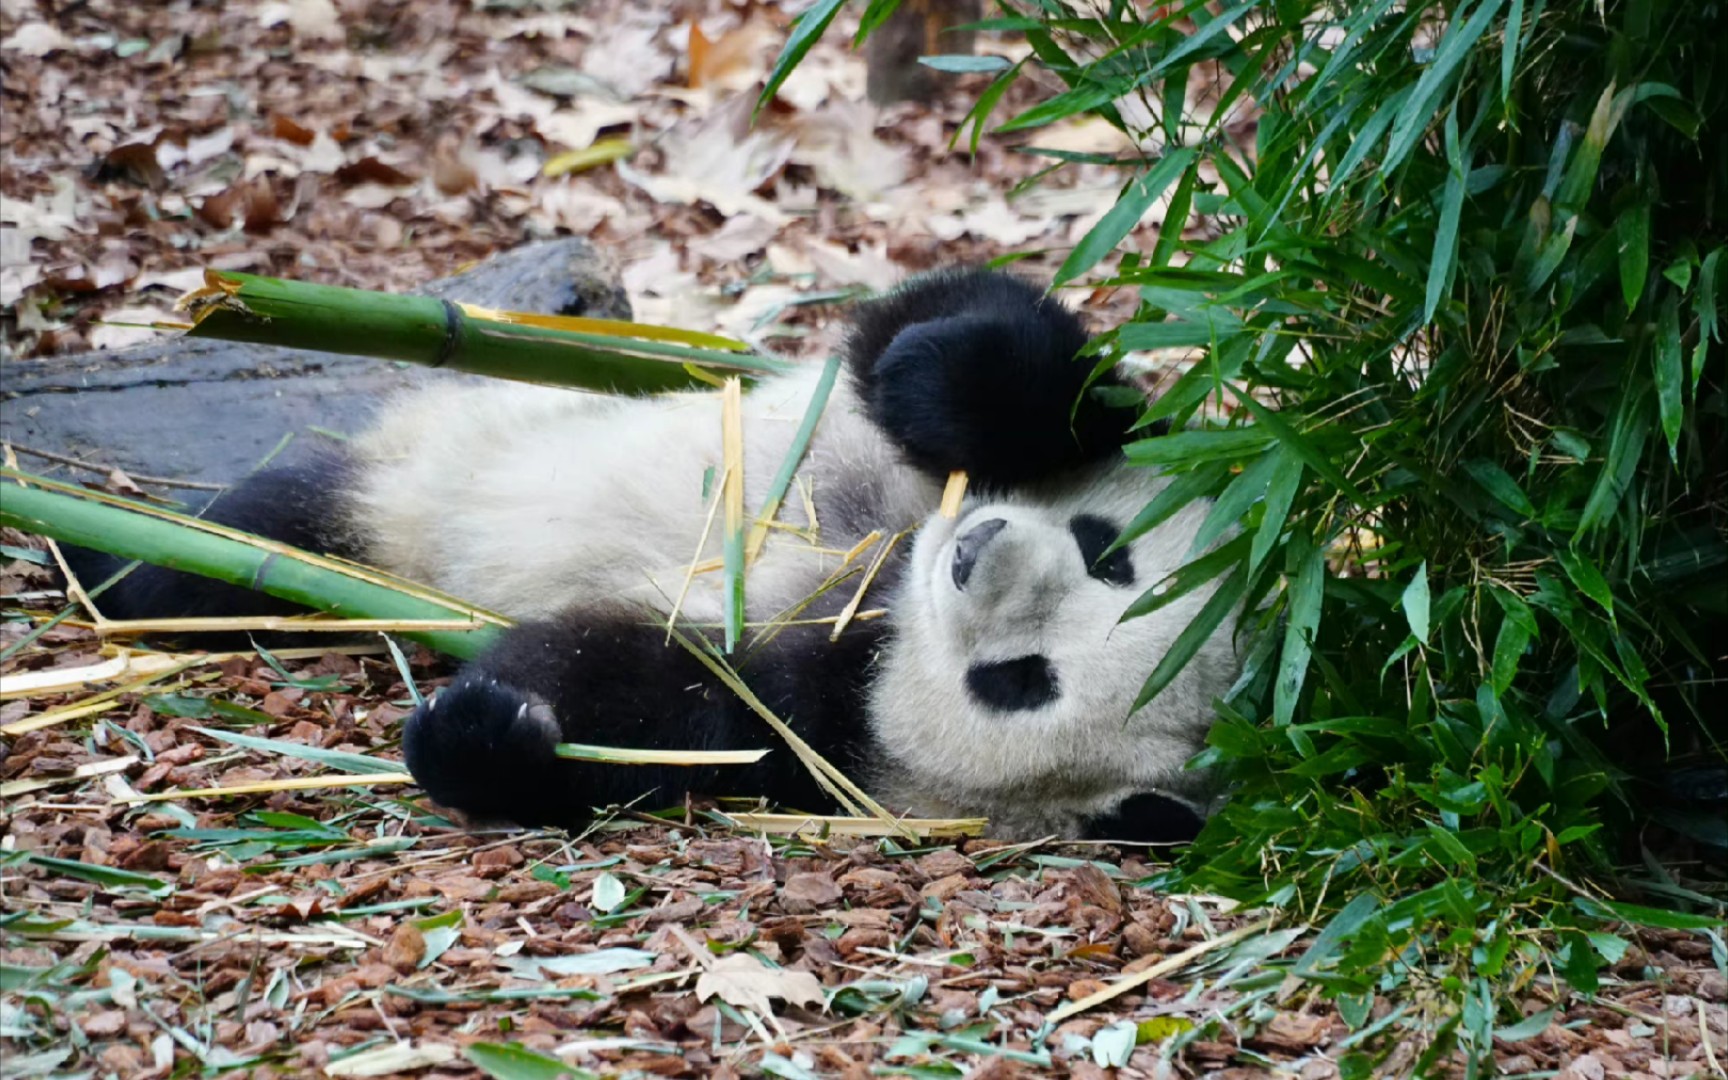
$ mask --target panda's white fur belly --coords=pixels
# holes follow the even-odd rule
[[[691,564],[721,558],[723,527],[717,519],[697,552],[724,471],[720,394],[694,392],[655,398],[606,397],[539,386],[463,384],[419,390],[384,408],[374,428],[353,444],[359,472],[344,513],[369,559],[381,567],[516,618],[548,617],[571,603],[624,599],[666,612],[679,597]],[[840,562],[839,556],[875,528],[888,535],[913,525],[937,506],[939,486],[905,466],[864,415],[849,380],[838,379],[777,520],[798,530],[810,527],[796,484],[808,484],[816,510],[817,543],[775,528],[746,575],[748,616],[765,619],[807,596]],[[757,514],[815,392],[822,365],[805,364],[758,384],[743,397],[745,512]],[[712,622],[721,616],[721,575],[712,571],[695,576],[679,610],[692,622]]]

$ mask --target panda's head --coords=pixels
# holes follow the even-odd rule
[[[1177,680],[1145,708],[1130,712],[1144,681],[1206,599],[1204,592],[1189,595],[1149,616],[1121,621],[1130,603],[1191,557],[1190,546],[1207,506],[1188,506],[1156,528],[1107,555],[1106,550],[1164,482],[1143,470],[1114,465],[1044,488],[970,499],[955,520],[935,515],[921,526],[891,605],[893,630],[873,686],[872,720],[882,748],[910,788],[933,793],[916,801],[930,806],[1035,804],[1055,817],[1105,812],[1126,794],[1154,789],[1199,804],[1205,781],[1182,766],[1200,747],[1213,715],[1211,704],[1234,676],[1234,652],[1226,634],[1206,645]]]

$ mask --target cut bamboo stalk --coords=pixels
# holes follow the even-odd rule
[[[63,784],[90,779],[124,771],[142,760],[135,754],[123,757],[90,762],[79,766],[67,775],[38,778],[19,779],[0,783],[0,799],[10,799]]]
[[[722,392],[722,444],[725,473],[722,480],[724,580],[723,596],[724,648],[728,654],[734,650],[740,635],[745,613],[744,498],[744,454],[742,420],[742,387],[739,378],[729,378]]]
[[[759,761],[770,752],[766,749],[724,750],[710,750],[681,749],[673,750],[641,749],[573,743],[560,743],[555,746],[555,754],[561,758],[610,764],[692,766],[751,764]]]
[[[117,657],[94,664],[71,668],[58,668],[0,676],[0,698],[43,696],[94,688],[95,684],[111,682],[121,678],[158,679],[202,662],[203,658],[167,654],[122,652]]]
[[[249,538],[247,542],[219,534],[205,523],[160,511],[145,514],[43,487],[9,488],[0,507],[0,524],[117,555],[212,577],[321,610],[377,619],[473,619],[480,613],[455,609],[367,580],[331,561],[286,545]],[[471,658],[494,637],[493,627],[472,631],[417,630],[403,635],[460,658]]]
[[[105,620],[98,624],[69,619],[68,624],[98,629],[106,636],[144,634],[171,634],[195,632],[317,632],[340,633],[399,633],[404,635],[417,632],[478,630],[490,624],[471,618],[429,619],[334,619],[311,616],[243,616],[239,617],[193,617],[127,620]]]
[[[1107,985],[1102,989],[1057,1009],[1047,1017],[1047,1023],[1054,1025],[1124,994],[1160,977],[1179,971],[1198,958],[1218,949],[1270,929],[1276,919],[1268,918],[1202,942],[1193,947]]]
[[[333,571],[344,576],[371,583],[406,596],[419,598],[439,609],[436,617],[447,617],[451,611],[501,627],[512,625],[511,620],[425,585],[363,564],[335,557],[316,554],[267,538],[248,533],[201,518],[188,516],[145,503],[7,468],[0,468],[0,476],[87,501],[174,523],[189,529],[230,539],[257,549]],[[92,543],[99,550],[108,550]]]
[[[194,789],[180,789],[148,794],[140,794],[114,801],[122,803],[152,802],[194,798],[217,798],[291,791],[319,790],[325,788],[391,785],[411,785],[416,782],[408,772],[363,774],[330,774],[296,777],[226,786]]]
[[[911,530],[904,530],[893,535],[884,543],[861,580],[858,589],[837,618],[829,640],[836,641],[854,618],[868,590],[898,543]]]
[[[717,811],[738,827],[776,835],[824,835],[858,837],[877,837],[910,833],[923,838],[980,836],[988,824],[987,818],[932,819],[920,818],[898,818],[889,823],[876,818]]]
[[[640,394],[697,387],[706,382],[691,369],[756,375],[783,370],[783,363],[737,350],[743,345],[718,336],[625,322],[501,312],[432,297],[380,293],[210,269],[204,287],[181,298],[178,306],[190,312],[194,324],[188,335],[403,361],[499,377],[606,392]]]
[[[952,520],[958,517],[968,484],[968,475],[963,471],[957,470],[950,473],[939,506],[939,513],[945,518]]]

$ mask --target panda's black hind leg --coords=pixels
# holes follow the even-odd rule
[[[300,462],[261,471],[218,494],[200,518],[312,551],[354,558],[361,556],[354,548],[338,512],[341,493],[351,480],[353,470],[346,459],[334,452],[321,452]],[[219,617],[297,614],[306,609],[250,589],[163,566],[142,564],[101,594],[95,602],[106,617],[118,620],[181,617]],[[98,551],[62,545],[68,564],[86,589],[100,585],[126,565],[126,560]],[[200,644],[214,644],[208,635],[199,635]]]

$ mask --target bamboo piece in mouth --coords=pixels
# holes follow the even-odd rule
[[[968,476],[964,470],[954,470],[948,477],[940,503],[940,512],[943,517],[952,520],[958,517],[968,484]]]

